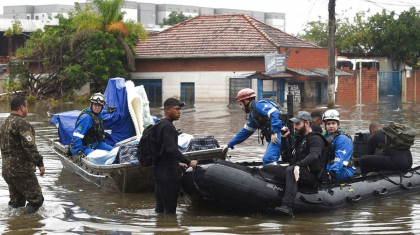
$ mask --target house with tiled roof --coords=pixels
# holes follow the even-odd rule
[[[275,96],[279,102],[283,102],[287,91],[291,90],[300,101],[321,101],[327,95],[328,50],[293,36],[244,14],[233,15],[202,15],[185,21],[156,34],[150,34],[146,41],[139,41],[135,47],[136,61],[136,70],[131,74],[135,83],[144,85],[151,101],[155,101],[157,106],[161,105],[163,100],[169,97],[176,96],[187,102],[234,102],[237,93],[241,88],[250,87],[256,91],[258,99]],[[286,72],[265,75],[265,55],[286,54]]]

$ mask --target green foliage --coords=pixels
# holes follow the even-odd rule
[[[31,94],[28,94],[26,97],[26,99],[27,103],[31,105],[36,104],[37,100],[37,98]]]
[[[13,21],[12,28],[9,28],[5,31],[4,36],[9,37],[9,38],[15,35],[19,35],[21,34],[23,29],[21,23],[21,22],[17,17],[17,15],[14,15],[13,18],[14,19]]]
[[[352,22],[347,18],[336,20],[337,28],[335,41],[336,47],[339,53],[348,53],[382,55],[386,55],[390,57],[393,62],[393,69],[399,69],[398,65],[402,63],[415,67],[420,65],[420,44],[418,40],[420,37],[420,13],[413,7],[408,11],[403,11],[397,19],[394,11],[388,14],[385,10],[370,17],[366,17],[366,12],[361,12],[356,14]],[[323,47],[328,47],[328,21],[322,21],[320,17],[319,20],[308,23],[304,35],[299,35],[302,39]]]
[[[339,53],[362,53],[366,54],[370,51],[371,43],[371,38],[369,34],[368,27],[368,23],[365,12],[361,12],[356,14],[356,15],[351,22],[348,18],[338,18],[336,21],[336,39],[335,44],[337,49]],[[303,39],[307,41],[322,47],[328,47],[328,35],[329,29],[327,20],[323,21],[320,16],[318,21],[309,22],[304,30],[306,34],[299,36]]]
[[[401,69],[397,66],[401,63],[410,65],[415,67],[419,65],[420,59],[420,45],[419,41],[420,35],[420,13],[413,7],[408,11],[402,12],[396,20],[394,11],[388,14],[384,11],[380,14],[375,14],[370,20],[371,27],[370,27],[369,32],[372,36],[373,41],[375,42],[371,52],[376,53],[389,55],[393,62],[393,69]]]
[[[299,36],[303,39],[307,41],[322,47],[327,47],[328,45],[328,22],[322,21],[320,15],[318,21],[316,21],[308,22],[306,28],[304,29],[305,33],[304,35],[297,35]]]
[[[73,89],[79,89],[89,81],[94,83],[96,89],[105,87],[109,78],[116,76],[130,78],[126,71],[134,69],[134,61],[133,48],[139,37],[145,40],[147,33],[139,22],[122,22],[123,13],[118,12],[124,0],[92,0],[96,5],[98,12],[89,2],[83,10],[77,3],[74,12],[69,12],[68,19],[58,14],[59,25],[46,28],[44,32],[40,30],[33,32],[25,43],[24,47],[17,50],[18,59],[9,63],[10,76],[21,88],[24,94],[33,94],[39,98],[47,97],[60,98]],[[30,70],[26,61],[39,61],[36,65],[37,71]]]
[[[77,100],[77,95],[75,91],[73,90],[70,91],[65,93],[62,98],[64,102],[65,101],[73,101]]]
[[[169,14],[168,19],[166,18],[163,19],[163,25],[174,25],[184,21],[188,19],[192,18],[192,17],[184,15],[182,12],[178,12],[174,11]]]
[[[89,99],[90,99],[90,95],[86,94],[88,95],[86,95],[79,97],[78,101],[81,103],[88,103]]]

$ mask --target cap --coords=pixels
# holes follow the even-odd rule
[[[165,100],[164,104],[164,108],[172,106],[176,106],[183,107],[185,106],[185,103],[184,102],[180,102],[178,99],[174,98],[169,98]]]
[[[307,121],[311,121],[312,123],[312,119],[311,116],[308,112],[304,111],[299,111],[296,116],[290,119],[293,123],[295,123],[299,122],[303,120]]]

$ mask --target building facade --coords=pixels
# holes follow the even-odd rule
[[[120,10],[126,12],[124,20],[131,19],[142,23],[145,29],[152,32],[161,31],[169,26],[163,26],[163,20],[168,17],[170,13],[175,12],[182,13],[187,16],[192,17],[200,15],[231,14],[246,14],[281,30],[285,31],[285,13],[275,12],[261,12],[236,9],[212,8],[186,5],[164,4],[145,3],[134,1],[125,1]],[[20,19],[36,20],[40,21],[46,25],[58,25],[58,20],[54,18],[59,13],[66,15],[69,11],[74,10],[74,5],[67,5],[53,4],[51,5],[26,5],[4,6],[3,9],[3,15],[0,15],[0,18],[11,19],[16,16]],[[82,8],[86,3],[80,3]]]

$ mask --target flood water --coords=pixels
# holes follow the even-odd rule
[[[39,150],[44,157],[46,173],[43,177],[38,177],[45,199],[44,204],[36,215],[23,215],[23,209],[9,209],[7,205],[9,198],[8,188],[4,180],[0,178],[0,233],[12,235],[25,234],[159,234],[336,234],[420,234],[420,195],[411,194],[375,201],[358,206],[325,213],[299,214],[293,218],[263,214],[241,212],[208,208],[204,209],[189,207],[180,198],[176,216],[163,216],[154,214],[154,194],[150,192],[138,194],[120,194],[102,189],[86,181],[78,175],[63,169],[58,157],[50,150],[49,139],[57,137],[56,127],[50,124],[46,106],[29,106],[28,119],[36,129],[36,140]],[[229,108],[222,104],[196,104],[194,108],[185,109],[180,120],[173,123],[184,132],[198,137],[214,135],[223,146],[241,129],[246,121],[243,112],[236,104]],[[420,105],[410,104],[399,105],[383,104],[371,104],[363,106],[336,106],[341,115],[341,126],[352,135],[361,130],[367,131],[371,119],[378,118],[383,122],[392,121],[403,123],[415,130],[420,137]],[[261,160],[265,149],[258,141],[257,134],[253,134],[248,140],[229,151],[233,161]],[[417,139],[412,149],[415,165],[420,165],[420,143]],[[83,109],[84,105],[63,105],[51,111],[55,113],[76,109]],[[311,111],[318,109],[325,111],[327,107],[320,105],[307,107],[295,107],[295,113],[301,109]],[[1,123],[8,115],[10,108],[1,103],[0,112]],[[162,117],[162,109],[151,109],[153,115]]]

